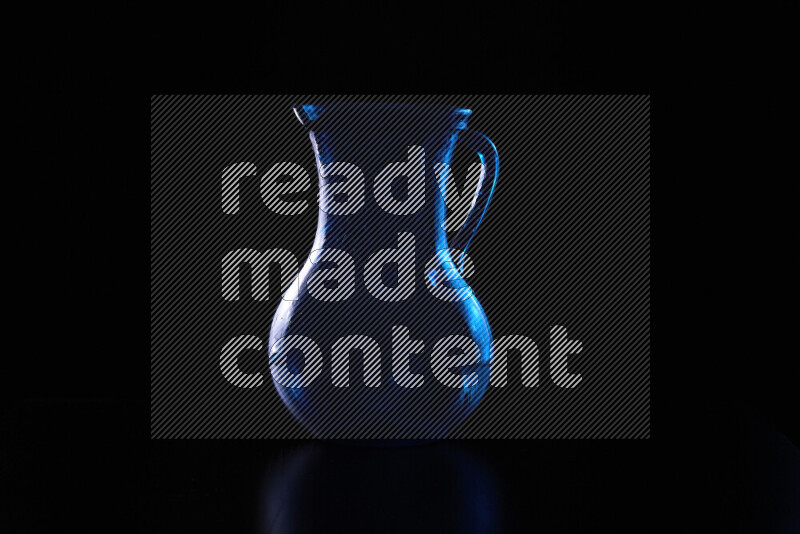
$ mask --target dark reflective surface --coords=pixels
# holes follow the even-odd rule
[[[383,449],[336,445],[322,442],[310,442],[302,446],[267,474],[261,502],[259,532],[279,534],[288,533],[297,534],[327,532],[441,533],[446,532],[482,533],[503,532],[500,491],[494,472],[483,459],[456,443],[444,442],[421,446]]]
[[[436,532],[440,533],[621,532],[653,532],[662,524],[678,522],[677,532],[794,532],[800,525],[800,450],[755,413],[738,406],[720,406],[703,412],[702,426],[685,428],[686,435],[670,442],[603,440],[587,441],[449,441],[404,448],[345,447],[318,441],[198,441],[152,441],[142,431],[144,407],[102,402],[42,402],[25,404],[3,416],[0,437],[0,532],[37,532],[170,533]]]

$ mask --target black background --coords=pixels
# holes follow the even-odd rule
[[[7,232],[11,322],[3,394],[2,530],[39,533],[74,524],[88,532],[253,531],[260,520],[264,480],[309,444],[290,442],[153,442],[148,440],[147,231],[147,101],[153,93],[272,93],[315,92],[360,93],[652,93],[656,72],[663,72],[672,98],[656,98],[657,169],[653,175],[660,214],[656,235],[672,246],[659,252],[658,338],[665,347],[654,352],[653,439],[635,442],[470,442],[457,444],[494,475],[494,498],[499,532],[649,530],[677,518],[682,530],[784,532],[797,517],[798,465],[796,417],[793,412],[793,379],[785,364],[792,351],[790,326],[782,319],[791,308],[780,268],[788,244],[771,241],[787,221],[774,201],[786,193],[791,147],[783,134],[788,55],[785,7],[748,15],[748,24],[731,26],[725,14],[715,13],[699,32],[668,31],[654,35],[653,13],[601,7],[547,6],[520,13],[488,9],[430,14],[399,5],[328,14],[298,5],[222,14],[214,7],[188,13],[54,12],[23,30],[14,53],[24,70],[17,83],[23,104],[9,101],[14,136],[22,145],[6,200],[14,215]],[[417,530],[442,520],[429,500],[407,503],[401,500],[432,486],[444,495],[467,488],[446,474],[390,485],[367,475],[375,470],[336,449],[318,445],[333,466],[352,461],[353,480],[375,485],[354,508],[334,507],[328,527],[348,518],[388,518],[386,530],[405,526],[382,507],[398,501]],[[311,478],[334,500],[361,490],[313,466]],[[663,54],[679,49],[678,72]],[[722,37],[708,35],[722,25]]]

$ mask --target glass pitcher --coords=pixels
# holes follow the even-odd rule
[[[269,343],[270,368],[276,391],[298,421],[317,437],[333,439],[441,439],[463,423],[478,405],[489,384],[492,335],[486,315],[464,278],[473,268],[466,252],[488,208],[497,181],[499,162],[495,145],[481,134],[465,129],[471,110],[448,107],[408,105],[347,104],[343,105],[298,105],[293,110],[311,138],[319,176],[319,219],[312,251],[292,284],[287,288],[273,318]],[[483,167],[471,208],[459,233],[448,242],[445,225],[447,173],[457,142],[477,152]]]

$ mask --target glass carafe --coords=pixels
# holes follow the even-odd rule
[[[472,268],[465,254],[486,212],[498,176],[498,154],[492,142],[482,134],[465,129],[471,110],[437,106],[349,104],[345,105],[299,105],[293,110],[308,132],[314,150],[319,176],[319,216],[316,236],[311,253],[275,311],[270,334],[270,367],[275,388],[296,419],[317,437],[351,439],[439,439],[447,436],[473,413],[489,385],[492,334],[485,314],[462,274]],[[447,174],[457,143],[478,152],[482,165],[478,188],[462,228],[449,243],[445,227]]]

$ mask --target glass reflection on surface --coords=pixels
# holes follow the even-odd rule
[[[334,532],[363,533],[433,533],[458,532],[467,534],[501,532],[498,491],[494,473],[480,458],[453,442],[443,442],[414,447],[391,448],[350,447],[324,442],[312,442],[292,453],[266,476],[261,502],[260,532],[274,534],[294,534]]]

